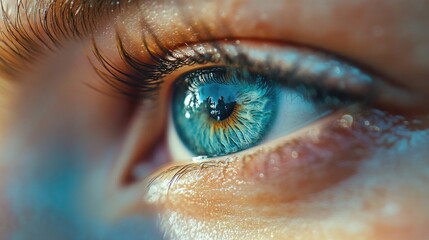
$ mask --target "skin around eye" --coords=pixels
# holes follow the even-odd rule
[[[161,224],[170,238],[176,239],[183,235],[193,238],[204,238],[211,235],[214,230],[218,233],[214,238],[242,239],[251,238],[263,239],[267,238],[284,239],[290,231],[304,239],[314,239],[310,231],[306,231],[303,225],[298,223],[318,219],[311,223],[311,229],[319,229],[319,234],[334,235],[349,239],[359,239],[363,236],[372,237],[379,230],[374,226],[360,226],[360,222],[371,220],[387,227],[392,225],[395,214],[407,213],[407,208],[390,213],[388,209],[384,210],[381,206],[389,207],[389,197],[396,190],[387,184],[384,190],[387,196],[380,195],[376,190],[370,190],[371,182],[378,178],[381,181],[389,181],[389,175],[368,178],[367,172],[383,172],[383,169],[394,167],[398,163],[392,155],[379,158],[378,154],[390,151],[394,154],[402,154],[399,146],[403,144],[404,139],[411,136],[416,141],[426,142],[428,119],[416,124],[403,125],[408,121],[404,117],[392,115],[378,110],[369,110],[364,112],[345,111],[318,122],[268,146],[258,148],[231,158],[221,158],[217,160],[167,169],[156,174],[146,195],[146,201],[159,206],[164,212]],[[363,229],[356,230],[350,229],[354,223],[347,220],[352,212],[365,211],[370,215],[353,220]],[[361,189],[370,196],[359,196],[353,189]],[[405,208],[404,202],[395,202],[393,208]],[[367,197],[373,200],[373,205],[362,205]],[[204,225],[187,225],[191,222],[204,222]],[[404,175],[404,184],[408,182],[408,178]],[[421,133],[424,137],[418,140]]]
[[[287,134],[274,141],[262,144],[234,155],[207,160],[203,158],[202,162],[167,167],[154,174],[150,181],[145,199],[147,203],[156,205],[162,210],[161,225],[168,236],[173,239],[177,239],[184,235],[191,238],[225,238],[229,239],[256,238],[276,238],[281,239],[289,235],[285,230],[304,233],[294,235],[312,239],[296,220],[322,219],[326,218],[328,222],[337,222],[341,217],[331,213],[342,207],[346,209],[353,207],[346,204],[348,187],[363,188],[368,182],[361,180],[368,168],[374,168],[376,172],[381,170],[379,166],[393,164],[385,159],[375,157],[379,152],[388,151],[399,146],[407,135],[415,136],[426,134],[422,127],[407,125],[404,117],[373,109],[367,104],[377,102],[381,107],[395,90],[394,86],[373,84],[384,80],[372,78],[361,71],[341,71],[333,71],[327,81],[314,81],[318,78],[307,77],[328,72],[329,67],[318,67],[316,58],[307,57],[298,62],[303,69],[298,70],[306,83],[322,82],[329,89],[341,90],[355,97],[360,93],[365,93],[370,98],[374,85],[385,90],[376,98],[356,108],[345,108],[327,117],[312,123],[296,132]],[[334,231],[337,236],[353,239],[355,233],[347,229],[348,225],[338,225],[334,228],[330,228],[317,220],[312,227],[322,229],[327,236]],[[171,82],[184,71],[193,72],[198,71],[198,64],[178,71],[165,81]],[[383,212],[374,211],[370,218],[388,225],[390,220],[383,217]],[[198,47],[192,47],[184,51],[178,51],[174,57],[180,58],[195,54]],[[255,59],[259,56],[259,65],[250,65],[249,69],[263,69],[261,62],[267,63],[261,55],[257,54],[250,54]],[[376,229],[361,230],[369,237],[373,235]],[[371,191],[371,197],[381,202],[385,201]],[[170,151],[179,156],[181,151],[173,147]],[[189,226],[190,222],[198,222],[206,224]],[[246,44],[242,44],[241,53],[246,53]],[[421,119],[422,126],[426,126],[427,121]],[[288,61],[277,61],[278,66]],[[214,230],[218,232],[216,236],[210,234]],[[359,201],[364,199],[352,196]],[[208,65],[216,66],[219,62]],[[363,232],[356,235],[362,237]],[[263,49],[273,49],[272,46]]]
[[[159,206],[164,214],[161,220],[161,224],[172,239],[180,238],[183,233],[192,238],[207,238],[213,229],[219,233],[215,238],[241,239],[246,238],[283,238],[288,235],[285,229],[296,232],[305,231],[293,221],[297,219],[303,221],[314,218],[328,218],[327,222],[334,221],[329,213],[336,210],[339,206],[349,207],[343,203],[347,197],[331,200],[335,196],[347,196],[347,188],[351,186],[361,187],[362,169],[370,168],[372,164],[391,164],[375,157],[378,152],[386,151],[401,144],[406,135],[423,134],[418,126],[404,126],[407,121],[404,117],[373,109],[367,102],[359,107],[344,108],[327,117],[309,124],[296,132],[287,134],[276,140],[230,156],[222,157],[165,169],[154,175],[146,195],[146,202]],[[352,239],[354,232],[350,233],[346,226],[339,226],[331,230],[317,221],[313,227],[323,228],[326,234],[337,230],[337,235]],[[373,83],[365,74],[361,81],[357,78],[350,82],[347,88],[358,92]],[[305,60],[298,63],[302,63],[307,73],[324,73],[313,69],[318,64],[307,64],[312,60]],[[335,81],[327,81],[326,87],[341,89],[341,84],[334,85]],[[375,211],[371,218],[383,221],[383,214]],[[203,222],[207,225],[188,227],[188,222]],[[304,238],[307,234],[295,234]],[[193,137],[197,138],[198,134],[194,132]],[[178,103],[185,102],[183,97]],[[179,150],[171,150],[178,154]]]
[[[180,197],[173,203],[165,199],[165,194],[171,195],[171,189],[185,189],[192,188],[194,192],[207,191],[212,188],[219,188],[209,184],[212,180],[193,182],[193,175],[188,173],[190,168],[192,173],[201,173],[194,178],[204,178],[212,172],[208,171],[198,171],[198,169],[217,169],[209,167],[219,163],[229,166],[243,159],[255,156],[255,151],[262,151],[261,155],[256,154],[260,160],[258,165],[254,165],[246,168],[237,166],[230,171],[240,169],[242,175],[251,175],[267,177],[273,169],[290,169],[286,172],[278,171],[278,176],[289,176],[285,178],[279,177],[273,177],[268,181],[253,186],[275,185],[279,188],[271,188],[266,197],[260,196],[252,196],[241,200],[245,201],[257,202],[259,198],[271,201],[272,205],[281,204],[283,200],[299,195],[298,192],[293,191],[283,196],[278,195],[283,189],[287,189],[295,184],[294,189],[303,182],[316,182],[302,189],[303,196],[316,196],[353,177],[359,167],[359,159],[365,156],[358,156],[359,153],[367,151],[364,146],[371,146],[372,140],[365,140],[353,142],[354,134],[330,134],[335,132],[325,131],[328,136],[338,136],[337,139],[325,139],[326,145],[314,147],[318,151],[299,151],[291,150],[285,154],[290,156],[274,157],[280,159],[271,170],[263,170],[254,171],[250,169],[261,169],[261,166],[271,163],[264,160],[270,159],[270,153],[276,153],[275,147],[285,152],[288,147],[280,148],[285,143],[272,142],[258,146],[235,156],[229,156],[226,160],[217,158],[199,165],[187,165],[195,155],[186,151],[186,147],[171,146],[171,141],[168,148],[173,160],[182,161],[181,165],[175,165],[172,170],[155,176],[155,180],[148,192],[147,198],[150,199],[143,205],[154,204],[168,211],[172,210],[179,215],[183,209],[177,207],[182,206],[179,202]],[[372,101],[383,105],[384,101],[394,92],[394,86],[384,85],[382,81],[352,66],[337,59],[333,61],[328,56],[322,55],[316,51],[303,50],[299,48],[275,45],[268,43],[259,45],[254,42],[241,41],[238,46],[232,47],[230,42],[215,44],[198,44],[180,49],[173,50],[168,56],[168,60],[173,62],[191,58],[199,59],[195,56],[207,56],[211,61],[204,65],[195,63],[191,65],[181,67],[165,77],[164,84],[160,93],[160,97],[163,101],[160,109],[166,110],[171,89],[177,90],[173,82],[185,73],[192,73],[202,67],[215,67],[224,66],[222,54],[227,54],[232,61],[228,63],[232,66],[243,66],[243,61],[233,62],[239,54],[247,56],[248,64],[244,68],[250,71],[261,71],[265,68],[265,72],[272,72],[279,75],[275,79],[279,81],[283,79],[282,85],[287,86],[287,81],[281,77],[286,76],[294,69],[296,73],[293,83],[301,81],[307,84],[329,89],[323,96],[327,96],[332,92],[342,91],[345,95],[357,100],[360,95],[372,100],[361,100],[365,105]],[[319,152],[324,154],[328,158],[335,155],[336,150],[345,152],[337,156],[350,156],[353,160],[341,162],[347,167],[338,167],[336,162],[323,162],[303,165],[296,169],[297,172],[311,172],[310,176],[293,180],[290,186],[283,184],[292,178],[290,166],[286,164],[282,165],[284,159],[291,158],[301,160],[307,155],[309,159],[318,159]],[[326,119],[332,123],[339,122],[344,126],[348,126],[353,119],[358,119],[360,111],[344,113],[345,117],[340,119],[332,120],[332,116]],[[310,122],[299,126],[304,127],[308,125],[315,126],[311,132],[317,137],[317,133],[321,132],[322,126],[318,124],[314,125]],[[356,146],[341,146],[348,142],[361,146],[354,155],[346,151]],[[150,115],[163,119],[168,117],[161,111],[150,112]],[[136,181],[142,181],[137,187],[148,185],[142,176],[131,177]],[[371,99],[373,92],[381,86],[385,91],[380,92],[376,99]],[[313,138],[297,138],[298,135],[294,134],[289,137],[295,137],[298,143]],[[198,205],[188,205],[189,209],[199,208],[202,206]],[[214,173],[224,172],[226,168],[218,168]],[[176,137],[169,136],[169,140],[176,138],[176,142],[182,141]],[[233,184],[247,182],[243,178]],[[146,117],[136,118],[137,122],[147,118]],[[208,210],[213,205],[208,204],[204,209]],[[231,202],[230,198],[218,201]],[[181,185],[182,180],[191,185]],[[204,185],[204,190],[195,187]],[[229,178],[218,178],[228,182]],[[192,219],[195,215],[184,215]],[[207,193],[217,195],[216,191]],[[281,139],[285,135],[279,136],[275,137]],[[131,169],[135,166],[128,166],[127,169]],[[211,214],[222,214],[216,211]],[[267,74],[272,78],[275,74]],[[375,130],[379,127],[371,125]],[[360,130],[356,135],[363,134]],[[208,202],[200,198],[199,201]],[[329,146],[325,151],[320,151]],[[231,190],[235,185],[230,185]],[[327,78],[319,78],[323,75]],[[406,94],[400,96],[406,98]],[[250,181],[250,185],[256,183]],[[190,192],[187,196],[192,197]],[[208,219],[197,219],[204,221]],[[332,140],[330,144],[326,142]],[[240,196],[236,192],[235,196]],[[182,201],[191,201],[187,199]]]
[[[213,157],[232,153],[252,147],[262,141],[270,141],[305,126],[328,112],[346,105],[354,101],[366,104],[390,95],[391,87],[378,94],[376,90],[382,81],[373,76],[346,62],[328,54],[306,48],[276,43],[239,40],[235,41],[218,41],[210,43],[192,44],[166,52],[165,56],[159,55],[154,61],[163,67],[155,70],[167,74],[162,80],[162,86],[158,91],[160,101],[157,109],[151,109],[150,113],[135,118],[137,122],[147,118],[149,114],[152,118],[163,119],[167,118],[162,109],[168,108],[166,104],[173,94],[172,108],[175,112],[172,120],[177,120],[181,116],[181,123],[177,130],[182,132],[178,135],[170,126],[168,130],[171,135],[167,137],[170,153],[174,153],[174,159],[189,161],[192,157],[199,155]],[[230,85],[243,89],[250,86],[246,81],[255,81],[255,76],[261,79],[262,86],[272,86],[266,89],[274,89],[266,92],[276,92],[266,103],[277,101],[282,104],[273,104],[265,111],[259,110],[261,118],[268,117],[259,130],[241,133],[242,139],[229,146],[223,139],[212,144],[208,135],[195,138],[195,127],[206,122],[201,119],[189,125],[186,111],[180,113],[184,107],[176,104],[186,101],[186,84],[175,85],[175,81],[180,82],[189,81],[192,88],[199,89],[197,81],[189,80],[196,78],[201,82],[214,81],[227,81],[220,76],[203,77],[197,74],[191,78],[182,76],[186,73],[192,74],[204,67],[224,67],[232,69],[237,68],[241,74],[249,72],[250,76],[240,77],[240,86]],[[241,114],[249,108],[249,104],[235,106],[245,106],[240,111],[232,112]],[[226,121],[218,121],[221,128],[216,129],[226,129],[229,127],[221,125]],[[191,143],[199,145],[192,148],[190,154],[188,149]],[[218,134],[226,139],[231,136],[227,134]],[[258,85],[253,92],[261,93]],[[260,135],[253,138],[249,137],[250,133]],[[281,99],[275,101],[274,95],[279,95]],[[305,99],[298,103],[293,101],[301,98]],[[180,143],[183,139],[186,143],[183,148]],[[246,116],[242,121],[248,121],[250,117]],[[264,111],[274,114],[264,115]],[[138,180],[142,176],[131,177]],[[257,123],[248,125],[257,126],[261,121]],[[251,97],[260,100],[264,99],[259,97]],[[178,120],[169,125],[177,124]],[[378,99],[371,99],[376,95]],[[139,83],[133,80],[132,84]],[[267,139],[262,138],[267,134]],[[274,119],[278,113],[279,117]],[[147,82],[142,78],[143,83]],[[126,167],[130,169],[135,167]],[[171,89],[175,90],[174,94]]]

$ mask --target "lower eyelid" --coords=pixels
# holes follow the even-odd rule
[[[174,206],[176,210],[183,211],[193,215],[206,214],[214,209],[219,215],[222,211],[240,215],[234,208],[245,205],[253,209],[255,215],[265,213],[256,206],[272,206],[291,203],[305,199],[332,188],[351,177],[359,170],[359,166],[376,150],[387,147],[403,137],[391,133],[395,131],[395,123],[399,129],[402,125],[403,118],[374,110],[360,113],[338,113],[292,135],[275,143],[244,152],[231,157],[200,164],[195,164],[182,172],[173,171],[163,177],[156,179],[152,184],[147,196],[151,203],[156,202],[168,208]],[[161,196],[168,191],[168,200]],[[185,209],[192,209],[192,213]]]

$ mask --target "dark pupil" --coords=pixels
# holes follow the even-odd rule
[[[236,86],[220,84],[208,84],[200,88],[200,97],[203,97],[206,107],[208,113],[214,120],[221,121],[226,119],[233,113],[236,103],[236,99],[235,92],[237,91]]]
[[[214,119],[218,121],[224,120],[225,119],[229,117],[232,113],[236,104],[236,101],[232,101],[230,97],[229,99],[231,100],[225,100],[225,96],[221,96],[220,98],[214,101],[212,97],[208,97],[207,100],[208,105],[207,108],[208,111],[210,116]]]

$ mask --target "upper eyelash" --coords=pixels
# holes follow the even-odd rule
[[[2,15],[0,38],[0,71],[9,76],[15,76],[22,71],[27,70],[29,62],[37,62],[37,57],[47,52],[52,51],[61,47],[63,42],[73,39],[81,39],[91,34],[97,27],[98,21],[104,17],[116,13],[123,1],[114,1],[110,2],[102,0],[82,0],[64,1],[54,0],[47,3],[46,1],[25,1],[17,0],[16,6],[12,7],[5,6],[4,2],[0,0],[0,11]],[[12,17],[10,13],[12,11],[14,16]]]
[[[106,57],[97,44],[95,38],[93,38],[92,50],[93,54],[101,67],[98,67],[89,59],[94,69],[103,81],[119,93],[135,100],[140,101],[147,99],[155,99],[163,82],[164,77],[182,67],[210,63],[221,63],[226,66],[231,66],[245,70],[251,70],[254,72],[262,72],[270,78],[278,80],[279,84],[286,86],[293,86],[301,81],[296,81],[297,72],[300,68],[298,62],[286,71],[276,67],[272,67],[267,71],[266,65],[269,65],[270,59],[265,59],[266,61],[261,64],[254,61],[250,61],[249,57],[241,48],[239,44],[232,46],[234,54],[228,54],[228,50],[220,47],[221,42],[231,42],[233,39],[224,38],[218,39],[214,37],[204,22],[200,22],[196,25],[189,22],[189,28],[198,33],[198,39],[192,39],[190,43],[183,41],[180,45],[185,46],[194,53],[190,55],[182,52],[181,48],[170,48],[165,45],[156,34],[151,25],[144,16],[140,16],[140,21],[142,32],[141,41],[140,45],[145,52],[146,57],[149,57],[147,61],[143,61],[141,56],[137,55],[140,51],[136,53],[129,51],[125,46],[119,30],[116,28],[116,48],[121,60],[119,64]],[[210,49],[215,50],[216,54],[207,53],[198,51],[193,43],[202,43],[210,45]],[[325,76],[316,76],[318,81],[314,81],[313,87],[323,90],[321,82],[323,82]],[[332,93],[344,97],[344,92],[331,89],[323,92],[326,93]],[[189,17],[184,10],[182,12],[183,20],[188,24]],[[224,26],[221,31],[227,36],[230,31],[228,26]],[[304,47],[299,44],[293,43],[288,44]],[[178,56],[173,53],[183,53]],[[148,45],[148,39],[152,40]],[[354,98],[360,98],[357,96],[351,96]],[[186,39],[185,35],[182,39]]]
[[[210,62],[216,62],[220,60],[214,60],[212,55],[202,54],[195,50],[196,55],[192,56],[185,56],[182,58],[173,56],[174,51],[164,46],[146,22],[142,21],[143,28],[150,34],[142,36],[142,45],[146,53],[151,61],[147,62],[141,60],[126,49],[120,34],[116,30],[116,45],[119,56],[126,69],[122,69],[116,65],[102,53],[95,40],[93,38],[93,54],[103,68],[101,69],[96,67],[92,61],[93,67],[101,79],[120,93],[129,97],[140,99],[143,98],[151,98],[156,96],[157,91],[162,83],[165,76],[184,66],[191,66],[197,64],[204,64]],[[154,47],[162,53],[160,55],[154,48],[150,48],[147,40],[149,36],[152,39],[155,45]],[[221,50],[213,43],[214,48]]]
[[[240,48],[240,46],[234,46],[235,53],[234,56],[225,53],[223,48],[218,45],[216,39],[212,37],[208,31],[198,35],[205,43],[209,43],[213,49],[218,51],[220,58],[213,58],[213,54],[202,54],[194,48],[192,44],[182,43],[186,46],[192,49],[195,55],[187,56],[183,54],[184,58],[179,58],[174,56],[177,50],[168,49],[152,30],[149,24],[142,17],[141,21],[142,29],[146,31],[146,36],[142,32],[141,45],[149,59],[145,61],[132,51],[127,50],[119,30],[116,30],[116,46],[120,59],[120,64],[108,58],[101,50],[94,37],[92,40],[92,51],[96,60],[100,63],[101,67],[96,66],[92,61],[93,67],[102,80],[108,85],[114,88],[120,94],[140,101],[155,98],[158,91],[163,83],[163,78],[167,75],[182,67],[198,64],[213,63],[221,62],[226,65],[231,65],[246,69],[248,68],[257,69],[258,67],[256,63],[249,60],[247,56]],[[147,190],[157,181],[161,179],[168,179],[168,191],[185,176],[192,172],[217,167],[225,169],[228,163],[227,161],[212,160],[200,163],[191,163],[183,165],[171,167],[157,174],[148,180]],[[295,75],[300,66],[292,66],[288,71],[284,71],[274,68],[269,70],[269,76],[285,79],[279,84],[288,85],[292,83],[287,81],[297,76]],[[152,41],[154,47],[150,48],[148,42],[149,37]],[[230,41],[230,39],[223,39],[220,41]],[[336,92],[335,95],[341,95],[341,92]],[[204,26],[203,22],[200,26]]]
[[[247,55],[237,46],[233,47],[235,52],[234,56],[227,54],[223,48],[218,45],[216,40],[209,42],[211,49],[215,49],[218,54],[203,54],[198,51],[191,45],[184,43],[184,45],[192,49],[194,55],[190,55],[182,54],[183,57],[175,57],[174,54],[181,50],[171,50],[164,46],[158,39],[156,35],[151,31],[149,26],[143,26],[150,34],[142,37],[142,45],[146,53],[149,57],[149,61],[147,62],[141,60],[126,49],[121,38],[117,30],[116,37],[116,42],[117,48],[121,61],[125,66],[125,68],[120,68],[104,55],[93,39],[93,51],[94,55],[103,68],[101,69],[97,67],[91,62],[95,70],[104,82],[115,89],[121,94],[139,100],[152,99],[156,97],[165,76],[184,66],[190,66],[198,64],[215,63],[223,62],[224,65],[251,71],[264,73],[270,79],[277,81],[280,85],[292,87],[301,84],[297,77],[297,72],[300,68],[298,63],[286,71],[272,67],[267,72],[266,68],[269,63],[269,59],[261,64],[250,61]],[[343,100],[362,100],[360,96],[333,89],[324,89],[322,85],[325,76],[313,76],[313,87],[326,95],[329,93],[334,95]],[[160,50],[161,54],[150,48],[146,37],[154,38],[155,48]],[[372,90],[366,99],[368,103],[372,101],[374,92]],[[231,41],[226,38],[221,41]]]

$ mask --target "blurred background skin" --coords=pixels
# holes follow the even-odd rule
[[[135,183],[135,187],[123,187],[119,182],[125,168],[116,161],[124,161],[136,150],[124,149],[129,138],[155,139],[144,125],[134,128],[132,104],[126,98],[116,98],[99,92],[88,86],[100,86],[102,82],[87,59],[95,59],[91,54],[91,42],[90,36],[77,40],[69,40],[53,52],[38,57],[38,61],[28,65],[28,69],[12,78],[3,74],[0,92],[0,239],[159,239],[163,236],[179,239],[416,239],[427,239],[429,222],[429,153],[427,147],[429,143],[427,117],[429,113],[426,102],[409,100],[410,104],[419,109],[419,116],[412,117],[422,122],[418,127],[401,132],[402,139],[391,148],[373,152],[368,164],[351,179],[347,191],[340,189],[329,198],[322,198],[317,202],[323,206],[323,215],[318,215],[317,208],[297,202],[291,208],[302,210],[299,221],[285,218],[256,217],[244,210],[244,216],[231,215],[226,218],[187,216],[183,208],[190,212],[198,212],[195,204],[180,205],[187,199],[176,193],[172,197],[175,204],[162,203],[161,211],[157,213],[157,202],[152,206],[144,201],[147,183]],[[122,24],[121,29],[132,37],[141,27],[132,20],[142,11],[153,13],[153,21],[166,32],[181,22],[169,14],[178,6],[191,6],[199,11],[192,12],[195,21],[201,19],[209,23],[211,29],[218,29],[211,10],[224,11],[222,23],[229,26],[232,36],[295,42],[324,49],[357,61],[392,79],[394,85],[413,96],[424,96],[420,99],[429,100],[429,0],[384,0],[256,1],[205,1],[183,0],[174,4],[161,2],[152,4],[142,1],[139,8],[127,9],[114,18],[108,18],[100,22],[98,31],[92,33],[99,45],[108,55],[115,56],[114,24]],[[206,195],[215,194],[207,183]],[[2,1],[7,6],[13,6],[17,1]],[[183,192],[189,193],[191,186],[183,185]],[[163,128],[162,121],[152,129]],[[152,144],[147,143],[141,148],[147,150]],[[157,224],[159,220],[163,223],[160,230]],[[358,202],[362,205],[347,204]]]

